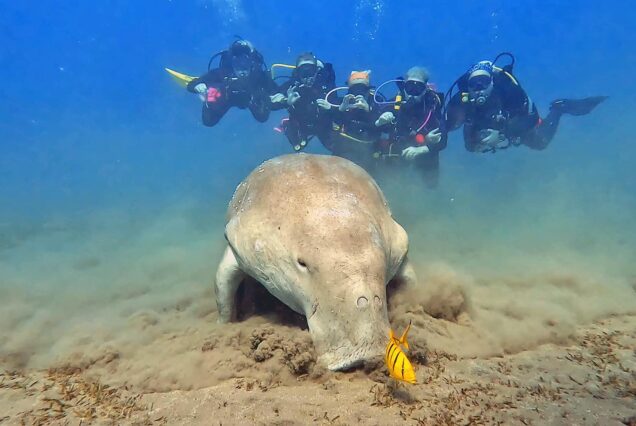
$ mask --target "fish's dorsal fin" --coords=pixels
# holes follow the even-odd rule
[[[399,340],[400,344],[402,344],[407,350],[409,349],[409,345],[407,339],[407,335],[410,329],[411,325],[411,321],[409,321],[409,323]]]
[[[390,328],[389,335],[389,340],[392,341],[397,340],[395,335],[392,329],[393,328]]]

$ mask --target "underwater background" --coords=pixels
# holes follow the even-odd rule
[[[587,117],[563,117],[556,137],[546,151],[536,152],[521,147],[489,155],[470,154],[464,149],[461,131],[453,132],[441,157],[440,188],[428,191],[415,176],[404,182],[387,182],[383,187],[397,220],[406,228],[423,288],[460,287],[469,297],[476,326],[473,340],[464,337],[460,351],[473,354],[511,352],[566,337],[575,326],[606,315],[636,312],[636,190],[636,147],[634,143],[636,38],[632,22],[636,6],[630,1],[599,2],[411,1],[398,2],[361,0],[343,2],[192,0],[71,2],[46,0],[15,2],[0,0],[0,209],[0,361],[7,365],[42,368],[79,350],[86,356],[114,346],[128,362],[128,379],[150,389],[185,388],[210,384],[196,370],[203,362],[184,345],[157,347],[151,359],[146,349],[175,330],[214,328],[211,284],[223,247],[224,210],[237,184],[262,161],[292,151],[286,139],[272,129],[285,114],[273,112],[267,124],[256,123],[247,110],[232,109],[214,129],[201,125],[199,99],[173,83],[164,66],[193,75],[203,74],[211,55],[226,48],[237,34],[253,42],[268,63],[292,63],[300,52],[309,50],[334,66],[339,84],[355,69],[372,69],[372,85],[400,76],[412,65],[426,66],[439,90],[444,91],[473,63],[508,50],[516,55],[515,74],[544,115],[555,98],[606,95],[611,97]],[[192,374],[175,373],[180,360],[192,366]],[[325,153],[316,141],[307,151]]]

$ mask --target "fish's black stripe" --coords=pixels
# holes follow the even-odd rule
[[[391,342],[388,347],[387,350],[386,357],[387,363],[389,359],[390,360],[391,355],[393,350],[394,350],[396,345],[392,342]]]
[[[402,350],[398,350],[396,353],[395,360],[393,361],[392,370],[395,371],[395,366],[400,355],[404,356],[404,354],[400,351]]]
[[[404,380],[404,366],[406,357],[404,357],[402,361],[401,374],[401,375]]]
[[[393,351],[396,349],[400,350],[399,349],[393,342],[393,347],[391,349],[387,358],[388,361],[390,361],[392,356]]]
[[[401,349],[396,343],[396,349],[394,353],[393,353],[391,358],[395,358],[396,359],[398,358],[400,353],[401,353]],[[394,363],[394,360],[392,359],[389,360]]]
[[[389,342],[389,344],[387,346],[385,353],[385,357],[388,357],[390,351],[395,344],[393,342]]]
[[[394,355],[395,356],[395,360],[397,360],[399,359],[400,355],[403,356],[405,356],[404,352],[402,351],[401,347],[397,346],[397,349]],[[395,361],[394,362],[394,367],[395,365]]]

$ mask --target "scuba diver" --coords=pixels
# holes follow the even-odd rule
[[[238,39],[231,44],[227,50],[218,53],[211,58],[208,67],[208,72],[200,77],[193,79],[187,86],[188,91],[199,94],[204,102],[202,110],[202,120],[204,125],[210,127],[216,125],[219,121],[232,106],[242,109],[248,108],[257,121],[264,122],[268,119],[270,112],[270,101],[269,96],[275,89],[275,85],[267,69],[262,56],[248,40]],[[221,56],[218,68],[210,69],[214,59]]]
[[[459,128],[462,124],[466,149],[472,152],[493,152],[513,146],[525,145],[532,149],[541,150],[548,146],[556,132],[561,116],[565,114],[578,116],[588,114],[600,103],[605,100],[607,96],[598,96],[581,99],[561,99],[553,101],[550,105],[550,113],[542,120],[536,106],[523,89],[512,73],[515,60],[512,54],[505,52],[500,54],[492,61],[481,61],[473,66],[455,82],[447,94],[447,99],[456,85],[459,90],[449,101],[446,111],[446,124],[449,131]],[[500,68],[494,65],[501,56],[508,56],[511,60],[510,64]]]
[[[393,111],[383,112],[374,124],[389,138],[379,141],[377,156],[383,158],[399,157],[411,163],[420,170],[427,186],[432,188],[437,186],[439,175],[439,154],[447,145],[447,136],[443,123],[443,94],[435,92],[428,84],[429,76],[428,71],[421,67],[413,67],[408,70],[403,78],[388,81],[379,87],[394,81],[398,86],[399,92],[395,99],[386,104],[393,104]]]
[[[347,81],[347,87],[334,88],[326,97],[327,103],[324,107],[337,108],[334,114],[331,136],[325,145],[334,155],[349,159],[369,171],[373,165],[375,145],[380,135],[380,131],[375,124],[380,112],[378,104],[374,101],[375,93],[370,85],[370,71],[352,71]],[[347,89],[347,93],[338,106],[328,102],[329,94],[339,89]]]
[[[279,87],[278,92],[270,97],[273,111],[288,108],[289,118],[283,120],[278,130],[284,132],[295,151],[303,150],[311,138],[315,136],[324,144],[331,128],[330,105],[323,99],[327,93],[335,87],[335,74],[331,63],[324,63],[316,58],[313,53],[307,52],[298,56],[295,67],[289,80]]]

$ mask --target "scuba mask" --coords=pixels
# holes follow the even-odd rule
[[[369,93],[369,89],[370,89],[367,85],[361,84],[357,84],[351,85],[348,90],[348,93],[357,96],[361,95],[366,97]]]
[[[470,69],[467,84],[467,88],[470,96],[469,100],[477,105],[481,105],[485,104],[493,89],[493,75],[494,71],[492,63],[488,61],[481,61]]]
[[[472,77],[468,80],[468,91],[470,96],[470,100],[476,104],[481,105],[485,104],[493,89],[493,81],[491,75],[480,75]]]
[[[248,55],[241,55],[239,56],[233,56],[231,61],[232,69],[235,75],[239,78],[243,78],[248,77],[251,71],[252,66],[252,62]]]
[[[318,72],[318,67],[314,64],[306,63],[299,66],[296,70],[301,84],[308,86],[313,86],[314,82],[315,83]]]
[[[425,93],[427,88],[427,84],[420,81],[414,80],[408,80],[404,82],[404,89],[405,97],[407,101],[416,102],[420,101]]]

